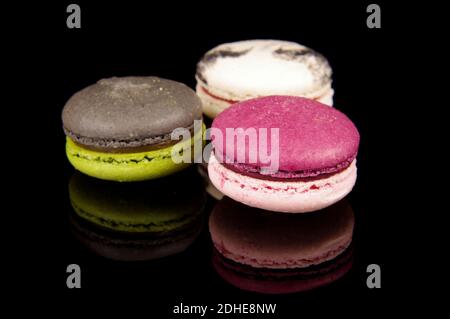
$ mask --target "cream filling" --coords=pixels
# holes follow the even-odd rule
[[[196,87],[196,92],[202,101],[204,113],[209,117],[213,118],[230,106],[233,103],[221,99],[236,101],[237,102],[245,100],[252,98],[261,97],[258,95],[247,95],[244,97],[240,96],[230,96],[230,94],[224,94],[208,87],[208,88],[203,85],[198,81]],[[310,94],[297,94],[294,96],[300,96],[315,100],[330,106],[333,106],[333,100],[334,90],[332,89],[331,84],[315,92]],[[205,90],[211,94],[206,93],[204,90]]]

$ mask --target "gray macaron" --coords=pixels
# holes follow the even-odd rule
[[[64,131],[74,142],[86,147],[100,149],[104,151],[117,151],[147,146],[155,146],[167,144],[170,140],[170,133],[176,128],[192,128],[194,120],[201,119],[202,113],[201,102],[193,90],[181,83],[156,77],[139,77],[114,77],[100,80],[96,83],[74,94],[68,101],[63,109],[62,116]]]

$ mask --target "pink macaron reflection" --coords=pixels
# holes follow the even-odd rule
[[[259,283],[269,280],[271,289],[265,292],[273,293],[283,292],[283,287],[288,289],[284,292],[307,290],[333,281],[343,276],[350,268],[349,247],[352,241],[354,225],[354,216],[352,208],[346,200],[341,201],[314,214],[281,214],[250,207],[237,202],[225,196],[215,207],[209,219],[209,227],[212,240],[217,255],[214,259],[215,268],[227,281],[231,281],[234,285],[239,286],[236,280],[244,275],[240,283],[244,286],[251,285],[255,291]],[[251,274],[251,281],[246,275]]]
[[[303,292],[325,286],[334,282],[343,277],[352,268],[353,262],[353,251],[350,246],[343,254],[332,260],[319,265],[306,268],[290,269],[278,270],[280,269],[255,268],[234,262],[220,255],[215,249],[212,260],[214,268],[221,278],[230,284],[242,290],[266,294],[282,294]]]

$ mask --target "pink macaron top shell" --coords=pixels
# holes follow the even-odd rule
[[[351,120],[344,114],[336,109],[316,101],[300,97],[284,96],[269,96],[247,100],[234,104],[216,117],[212,125],[212,141],[217,157],[225,159],[226,157],[233,169],[243,173],[248,172],[262,172],[261,168],[268,167],[267,159],[261,159],[258,155],[257,162],[251,160],[250,151],[258,153],[261,134],[267,137],[267,152],[269,155],[272,145],[271,128],[279,128],[279,160],[278,171],[268,173],[275,177],[288,178],[309,177],[327,173],[335,173],[345,168],[354,160],[357,155],[360,137],[357,129]],[[239,143],[239,136],[244,136],[249,128],[253,128],[258,138],[256,144],[250,145],[248,137],[240,140],[246,143]],[[238,138],[227,138],[227,129],[241,128],[241,131],[235,131]],[[219,130],[223,137],[223,142],[219,143],[215,136],[214,130]],[[266,133],[260,129],[267,129]]]

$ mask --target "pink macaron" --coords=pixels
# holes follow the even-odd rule
[[[216,117],[212,124],[212,135],[213,153],[209,159],[208,172],[211,181],[218,190],[232,198],[247,205],[273,211],[296,213],[315,211],[331,205],[346,196],[352,189],[356,181],[356,160],[360,137],[357,129],[351,120],[342,112],[316,101],[300,97],[284,96],[267,96],[234,104]]]
[[[250,207],[237,202],[225,196],[214,208],[209,220],[209,228],[212,241],[217,252],[224,257],[237,263],[257,268],[280,269],[290,269],[311,267],[332,260],[343,253],[351,245],[354,226],[354,215],[351,207],[345,199],[315,214],[281,214]]]

